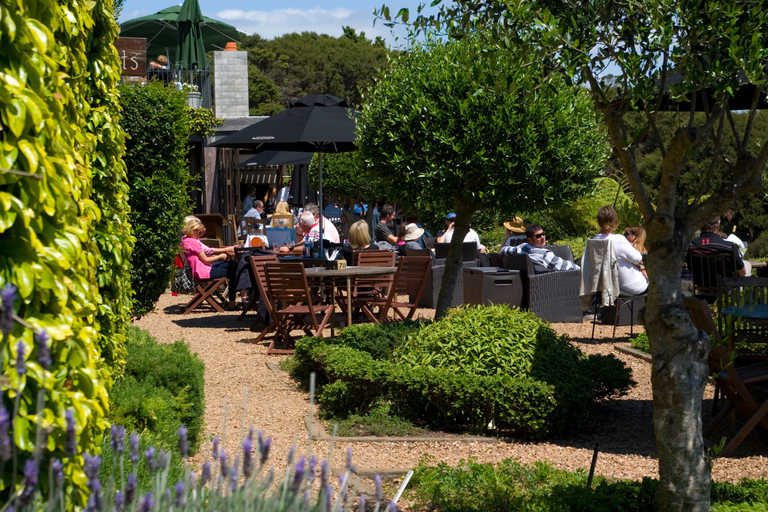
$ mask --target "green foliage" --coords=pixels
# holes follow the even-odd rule
[[[121,417],[132,417],[132,420],[126,419],[125,426],[140,432],[147,427],[152,433],[152,443],[160,443],[159,439],[174,439],[180,423],[187,427],[189,443],[193,451],[201,441],[205,403],[204,388],[204,363],[194,354],[190,353],[187,345],[180,341],[170,344],[160,344],[146,331],[131,326],[127,347],[128,351],[128,358],[119,396],[117,412]],[[145,401],[165,402],[165,416],[161,416],[160,409],[142,402],[142,393],[146,393]],[[154,421],[167,425],[161,429],[152,427]],[[149,392],[152,386],[158,388],[158,392]],[[168,418],[179,423],[171,426]],[[116,418],[113,423],[124,424]],[[173,414],[178,420],[173,420],[169,414]]]
[[[213,109],[197,108],[199,109],[188,108],[189,124],[189,133],[205,138],[215,133],[215,127],[219,126],[223,123],[223,119],[214,118]]]
[[[366,38],[364,33],[357,34],[351,28],[342,36],[337,38],[327,35],[309,32],[286,34],[268,41],[257,35],[244,37],[241,46],[249,56],[249,88],[249,108],[265,115],[269,105],[281,104],[287,106],[289,102],[309,94],[330,94],[346,99],[356,106],[361,105],[361,91],[368,88],[378,70],[386,67],[388,51],[380,37],[373,41]]]
[[[650,343],[647,335],[644,331],[643,333],[637,335],[635,338],[631,339],[631,346],[636,349],[651,354]]]
[[[377,80],[375,88],[365,96],[362,116],[357,123],[361,153],[370,174],[388,184],[387,197],[397,199],[422,219],[450,211],[473,213],[478,210],[513,212],[522,208],[545,208],[576,198],[590,190],[607,156],[607,148],[586,91],[558,82],[533,89],[529,88],[545,71],[535,65],[524,69],[511,65],[504,57],[472,71],[470,63],[476,62],[474,53],[482,47],[475,37],[446,43],[435,40],[414,44],[412,50],[392,62],[390,70]]]
[[[736,484],[729,482],[713,482],[711,494],[713,501],[738,503],[757,502],[768,503],[768,480],[764,479],[755,479],[743,478]]]
[[[0,479],[0,500],[4,501],[19,481],[21,469],[33,450],[37,427],[49,428],[48,443],[40,448],[42,474],[46,474],[52,458],[64,458],[65,410],[73,408],[80,450],[97,451],[107,422],[108,393],[123,358],[123,331],[129,319],[130,293],[127,277],[132,238],[126,218],[124,168],[121,162],[124,135],[119,125],[114,85],[119,78],[119,61],[112,43],[118,31],[112,15],[111,1],[97,0],[89,4],[48,0],[26,3],[0,0],[0,44],[3,66],[0,76],[0,275],[0,286],[17,285],[20,296],[14,305],[17,314],[36,330],[45,329],[51,338],[52,364],[46,371],[36,361],[38,345],[31,330],[17,323],[0,348],[0,368],[11,379],[3,382],[3,405],[12,415],[12,432],[18,452],[17,475],[7,466]],[[72,477],[68,494],[75,506],[83,506],[84,478],[79,454],[68,461]],[[28,373],[20,379],[8,364],[15,357],[18,341],[23,343]],[[18,396],[20,415],[15,415],[13,403]],[[41,391],[45,403],[37,401]]]
[[[395,414],[390,405],[385,403],[372,408],[364,415],[351,414],[347,418],[337,421],[338,427],[337,435],[341,437],[370,436],[411,436],[423,434],[425,431],[409,422],[400,418]]]
[[[559,337],[546,325],[529,313],[508,309],[505,305],[453,310],[442,321],[420,325],[372,325],[346,329],[335,339],[304,338],[298,341],[290,370],[293,377],[306,383],[311,372],[317,373],[318,401],[326,418],[345,418],[352,414],[363,416],[384,400],[395,415],[431,427],[482,431],[491,420],[499,430],[513,430],[536,438],[558,431],[568,423],[585,416],[592,400],[624,393],[632,383],[628,369],[613,357],[585,357],[563,337]]]
[[[184,218],[192,210],[187,188],[190,177],[186,162],[187,144],[190,127],[185,93],[156,82],[139,87],[128,84],[120,86],[119,90],[124,114],[122,125],[130,137],[126,142],[126,159],[130,189],[131,221],[135,229],[136,243],[133,254],[132,287],[135,293],[136,301],[132,312],[134,316],[139,317],[153,310],[158,297],[166,290],[173,275],[173,260],[178,251],[179,233]],[[206,115],[204,110],[199,115]]]

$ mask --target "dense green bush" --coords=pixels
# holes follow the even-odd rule
[[[147,332],[132,326],[129,332],[127,347],[128,355],[124,376],[115,384],[113,392],[113,409],[110,416],[114,424],[124,425],[128,431],[134,430],[141,433],[148,429],[151,442],[160,448],[170,448],[175,442],[179,426],[183,423],[187,428],[190,448],[194,451],[199,445],[203,427],[204,402],[204,363],[194,354],[190,353],[187,345],[180,341],[170,344],[159,343]]]
[[[495,465],[462,460],[456,468],[443,463],[430,467],[428,459],[421,462],[411,481],[412,492],[417,501],[430,504],[432,510],[443,512],[545,511],[552,512],[654,512],[657,508],[655,496],[659,481],[647,477],[639,481],[626,480],[610,481],[601,476],[595,476],[592,488],[587,487],[587,472],[582,469],[572,472],[554,469],[548,462],[536,462],[530,465],[522,464],[513,459],[506,459]],[[737,484],[722,482],[712,482],[712,511],[725,511],[768,510],[766,503],[768,483],[765,479],[755,480],[745,479]]]
[[[535,437],[561,430],[564,426],[586,415],[591,401],[624,393],[632,383],[628,369],[612,356],[586,357],[529,312],[510,311],[505,305],[454,310],[438,323],[368,326],[346,330],[335,340],[304,338],[298,341],[290,370],[294,378],[306,383],[311,372],[317,373],[318,401],[325,416],[343,418],[351,414],[363,415],[383,400],[388,401],[395,415],[436,428],[484,430],[491,421],[498,429],[511,430]]]
[[[133,254],[132,287],[135,293],[134,315],[139,317],[154,309],[155,303],[168,286],[173,274],[173,262],[179,248],[179,234],[184,217],[192,211],[187,188],[190,178],[186,158],[191,127],[185,93],[155,82],[140,87],[129,84],[120,86],[119,91],[124,114],[122,124],[129,137],[126,141],[126,153],[125,157],[130,193],[131,220],[136,236],[136,243]]]

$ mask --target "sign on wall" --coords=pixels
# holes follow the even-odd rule
[[[118,52],[122,65],[122,76],[146,76],[146,38],[125,37],[117,38],[114,44]]]

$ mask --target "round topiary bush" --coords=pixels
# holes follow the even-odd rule
[[[558,336],[550,326],[530,312],[509,308],[505,305],[464,307],[453,309],[442,319],[424,327],[410,336],[394,351],[393,358],[400,364],[418,367],[429,367],[478,376],[506,375],[515,378],[530,378],[553,386],[555,400],[557,405],[553,425],[555,431],[571,421],[586,416],[589,404],[595,400],[623,395],[633,383],[631,376],[631,370],[612,355],[585,356],[579,349],[571,344],[567,336]]]

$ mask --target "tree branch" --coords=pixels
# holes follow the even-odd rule
[[[727,105],[727,100],[726,103],[726,110],[725,112],[735,140],[735,144],[738,151],[740,155],[745,155],[745,149],[742,145],[741,139],[732,117],[730,109]]]
[[[649,124],[657,140],[663,159],[666,155],[666,147],[662,138],[659,132],[655,122],[655,114],[647,113]]]
[[[748,142],[750,137],[754,119],[756,115],[758,102],[762,94],[763,90],[762,86],[755,86],[755,92],[753,96],[751,107],[747,123],[745,129],[743,141],[743,150],[747,151]]]

